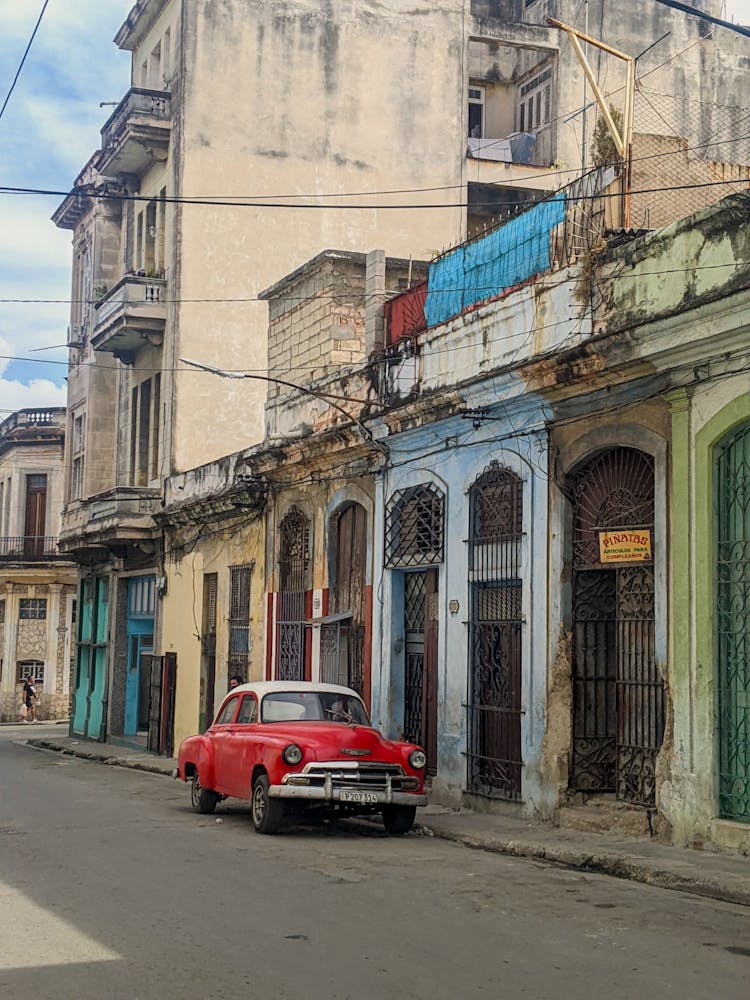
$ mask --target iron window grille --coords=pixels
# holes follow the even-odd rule
[[[41,599],[21,599],[19,603],[19,620],[45,620],[47,615],[47,600],[43,598]]]
[[[29,677],[34,677],[37,688],[41,687],[44,683],[45,665],[44,661],[38,660],[27,660],[17,662],[17,683],[24,684]]]
[[[444,514],[445,500],[443,492],[432,484],[422,484],[393,493],[386,509],[385,537],[386,566],[390,568],[405,568],[442,563],[444,556]]]

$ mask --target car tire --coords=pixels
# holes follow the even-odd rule
[[[416,814],[416,807],[410,806],[385,806],[382,811],[382,817],[385,828],[389,835],[403,835],[408,833],[413,826]]]
[[[201,784],[197,770],[193,774],[191,785],[191,804],[193,809],[197,812],[203,814],[209,814],[214,812],[220,798],[219,794],[212,790],[204,788]]]
[[[269,797],[269,781],[266,774],[260,774],[256,779],[253,785],[251,804],[251,810],[252,820],[255,831],[261,834],[274,834],[279,830],[283,817],[283,802]]]

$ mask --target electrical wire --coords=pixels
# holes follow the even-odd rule
[[[37,20],[26,47],[10,87],[0,110],[0,120],[2,118],[15,88],[28,55],[47,8],[49,0],[44,0],[44,2]]]

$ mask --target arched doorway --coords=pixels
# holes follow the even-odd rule
[[[493,461],[470,488],[469,570],[470,578],[470,621],[468,727],[468,789],[474,794],[518,800],[521,795],[522,751],[521,747],[523,588],[521,565],[521,547],[523,536],[523,482],[517,474]]]
[[[345,684],[365,696],[365,658],[367,527],[367,513],[359,503],[351,502],[334,513],[331,519],[329,536],[332,549],[330,563],[330,586],[329,621],[321,627],[321,681]]]
[[[715,451],[715,491],[717,516],[716,575],[716,634],[719,730],[719,810],[722,817],[750,823],[750,423],[746,423],[726,437]]]
[[[620,799],[647,806],[655,804],[655,766],[664,731],[664,684],[655,658],[655,621],[653,545],[654,519],[654,458],[634,448],[611,448],[592,459],[573,476],[573,742],[571,784],[575,790],[591,792],[615,792]]]

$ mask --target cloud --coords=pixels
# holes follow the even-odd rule
[[[120,100],[129,88],[129,53],[120,53],[111,41],[132,7],[133,0],[66,0],[49,5],[0,125],[0,185],[67,190],[100,141],[99,129],[113,109],[99,106],[100,101]],[[49,218],[62,198],[0,195],[0,299],[69,299],[71,279],[71,233],[57,229]],[[12,303],[0,301],[0,353],[33,359],[22,363],[0,360],[0,409],[39,405],[60,405],[65,402],[64,366],[43,364],[47,360],[65,358],[66,351],[31,353],[39,349],[66,342],[71,309],[66,300],[53,305],[34,302]],[[42,1],[0,0],[0,62],[4,88],[10,83],[40,11]]]

